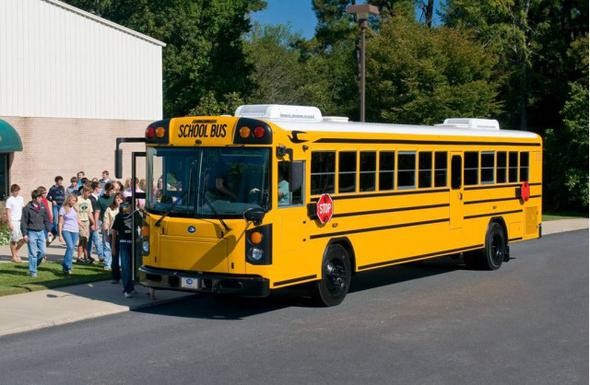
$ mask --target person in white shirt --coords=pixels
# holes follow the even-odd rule
[[[6,212],[9,228],[11,232],[10,246],[12,261],[16,263],[22,262],[19,253],[20,248],[24,245],[25,241],[21,232],[21,222],[22,212],[24,205],[24,200],[22,196],[19,196],[20,186],[16,184],[12,184],[10,190],[11,195],[6,202]]]

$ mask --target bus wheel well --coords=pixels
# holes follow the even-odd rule
[[[354,250],[350,241],[347,237],[344,237],[340,238],[335,238],[331,240],[330,241],[327,246],[329,246],[332,244],[338,244],[345,248],[348,253],[349,253],[352,273],[354,275],[356,271],[356,259]]]
[[[497,223],[502,227],[506,241],[508,242],[508,236],[507,227],[503,218],[501,217],[493,217],[490,221],[490,223],[494,223],[493,222]]]
[[[510,259],[510,255],[509,240],[507,228],[506,224],[503,218],[501,217],[493,217],[490,222],[491,223],[498,223],[501,227],[503,231],[505,239],[506,245],[506,250],[504,260],[504,262],[508,262]]]

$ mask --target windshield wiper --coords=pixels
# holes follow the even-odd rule
[[[206,193],[203,193],[202,196],[205,201],[210,207],[213,212],[219,218],[217,218],[220,222],[226,231],[227,232],[231,231],[231,229],[220,216],[220,214],[218,213],[213,205],[209,199],[207,198]],[[222,234],[220,238],[223,238],[223,234]]]
[[[162,215],[155,223],[154,226],[159,227],[162,221],[165,217],[169,216],[179,202],[181,202],[186,196],[189,190],[185,190],[181,196],[177,200],[173,202],[169,209],[165,212]]]

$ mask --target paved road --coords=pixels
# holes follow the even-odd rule
[[[383,384],[588,384],[588,231],[575,231],[512,246],[513,260],[495,272],[471,271],[448,259],[387,269],[360,275],[354,281],[353,290],[342,305],[334,308],[315,308],[306,301],[281,293],[265,300],[218,300],[205,296],[194,296],[184,301],[139,312],[131,312],[28,333],[0,338],[0,384]]]

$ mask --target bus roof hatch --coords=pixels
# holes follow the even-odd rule
[[[494,119],[487,119],[465,118],[452,118],[448,119],[445,119],[443,124],[438,124],[435,126],[450,127],[454,127],[467,129],[490,130],[500,130],[499,122]]]
[[[243,105],[238,107],[235,112],[235,117],[262,118],[277,120],[302,121],[313,122],[320,122],[323,118],[319,108],[311,106],[301,106],[291,105],[261,104],[259,105]]]

